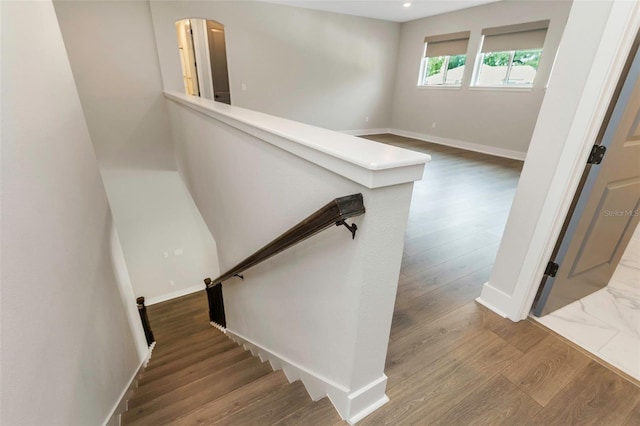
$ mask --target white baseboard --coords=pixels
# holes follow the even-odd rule
[[[488,282],[484,284],[480,297],[477,298],[476,301],[494,312],[504,318],[510,318],[507,313],[510,306],[513,306],[513,302],[511,297],[502,291],[497,289]]]
[[[226,334],[227,332],[226,328],[212,321],[210,321],[210,325],[217,329],[223,333]]]
[[[198,285],[178,290],[173,292],[158,296],[145,300],[145,303],[147,306],[155,304],[176,298],[193,293],[200,291],[204,291],[205,289],[204,283],[203,285]]]
[[[481,153],[506,158],[524,161],[526,156],[526,152],[517,151],[464,141],[425,134],[402,130],[390,128],[388,132],[395,135],[401,136],[438,144]]]
[[[328,397],[342,418],[346,420],[352,425],[374,411],[388,401],[385,391],[387,378],[384,374],[379,378],[357,390],[352,391],[326,378],[288,360],[284,357],[266,349],[247,338],[226,328],[227,336],[259,358],[264,362],[268,361],[274,371],[282,370],[290,383],[299,380],[303,383],[312,400],[316,401],[324,397]]]
[[[104,424],[104,426],[120,426],[121,422],[121,415],[128,410],[127,404],[132,395],[133,391],[137,388],[137,383],[140,376],[146,367],[150,359],[151,355],[156,343],[154,341],[149,348],[147,354],[140,364],[137,370],[133,374],[127,387],[123,391],[121,395]]]
[[[366,129],[344,130],[339,132],[342,133],[355,136],[362,136],[378,134],[382,134],[389,133],[389,129],[387,128],[379,128],[375,129]]]

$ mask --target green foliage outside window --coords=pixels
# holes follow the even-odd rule
[[[447,69],[449,70],[460,67],[460,66],[464,66],[466,62],[466,55],[454,55],[456,56],[451,56],[450,55]]]
[[[537,70],[542,50],[538,49],[536,50],[529,50],[515,51],[513,58],[513,66],[530,66]],[[490,66],[507,66],[509,63],[511,52],[507,51],[503,52],[499,52],[485,53],[483,63]]]
[[[437,57],[429,57],[427,67],[427,77],[429,77],[440,73],[446,58],[446,56],[441,56]],[[456,55],[454,56],[450,56],[447,68],[449,70],[465,65],[466,59],[466,55]]]
[[[445,59],[445,56],[441,56],[439,57],[429,57],[428,60],[428,66],[427,77],[437,74],[440,72]]]

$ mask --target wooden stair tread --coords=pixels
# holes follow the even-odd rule
[[[181,360],[185,362],[189,360],[198,360],[206,358],[208,356],[214,356],[219,353],[229,350],[237,346],[228,340],[226,341],[214,342],[200,346],[194,346],[191,351],[187,350],[168,354],[159,358],[156,363],[150,363],[148,367],[143,374],[143,378],[153,374],[159,374],[154,371],[156,370],[164,370],[171,369],[171,366],[177,361]],[[191,349],[189,346],[185,349]]]
[[[286,377],[282,372],[273,372],[227,394],[217,399],[205,404],[197,409],[182,415],[173,422],[174,425],[181,425],[185,426],[194,425],[206,425],[211,424],[217,419],[230,416],[245,408],[248,405],[263,398],[275,389],[288,384]]]
[[[136,391],[136,395],[130,402],[129,407],[135,407],[143,404],[172,390],[188,384],[199,379],[229,366],[237,363],[251,356],[248,352],[239,347],[236,347],[217,356],[206,359],[196,363],[186,365],[184,368],[173,371],[169,374],[165,374],[150,382],[140,385]]]
[[[123,417],[127,424],[155,425],[170,421],[178,417],[185,412],[196,409],[204,404],[253,381],[260,377],[273,372],[269,366],[260,362],[260,360],[252,357],[243,360],[188,384],[172,390],[144,404],[127,411]]]
[[[301,406],[312,402],[303,384],[299,381],[293,383],[282,385],[273,391],[256,401],[234,413],[214,420],[211,424],[226,424],[243,425],[252,424],[271,425],[293,413]]]

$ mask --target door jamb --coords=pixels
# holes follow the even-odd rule
[[[526,256],[519,268],[512,295],[506,293],[486,282],[478,302],[487,306],[514,321],[519,321],[527,318],[545,270],[577,188],[590,150],[600,130],[601,125],[618,82],[618,78],[606,78],[606,76],[620,76],[640,25],[640,3],[615,0],[605,26],[597,52],[569,133],[551,182],[550,188],[557,188],[546,195],[535,226],[532,238],[526,242]],[[508,259],[496,258],[496,265],[499,261],[508,263]],[[508,254],[510,250],[501,247],[500,251]],[[602,75],[602,69],[607,69],[607,75]],[[580,126],[584,130],[577,131],[576,126]],[[590,119],[584,120],[588,113]],[[577,116],[581,118],[578,124]],[[553,90],[551,83],[549,90]]]

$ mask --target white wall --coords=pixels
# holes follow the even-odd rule
[[[160,170],[175,169],[169,125],[162,95],[162,86],[148,1],[61,1],[55,0],[54,4],[89,130],[101,168],[136,168]]]
[[[111,215],[53,6],[50,1],[34,2],[1,2],[2,52],[2,207],[1,336],[2,340],[1,423],[8,425],[60,424],[100,424],[106,420],[141,362],[112,266],[110,241]]]
[[[168,117],[162,94],[162,87],[149,5],[147,1],[55,1],[55,7],[89,129],[101,169],[135,295],[144,296],[149,304],[204,288],[203,278],[218,273],[215,243],[176,171]]]
[[[541,105],[558,46],[571,5],[570,1],[502,1],[472,8],[403,23],[401,29],[391,123],[391,128],[432,136],[437,140],[442,138],[479,145],[478,149],[490,152],[512,152],[513,156],[526,153]],[[550,24],[545,41],[543,53],[532,91],[474,89],[469,87],[476,55],[480,48],[482,28],[492,27],[539,20],[550,19]],[[450,33],[471,30],[464,77],[461,88],[420,88],[416,86],[426,36]]]
[[[219,22],[225,26],[232,104],[286,118],[335,130],[341,130],[388,127],[397,47],[400,24],[390,22],[251,1],[151,1],[151,8],[165,90],[183,91],[174,21],[185,18],[207,18]],[[242,91],[242,84],[246,84],[246,91]]]
[[[219,275],[216,244],[177,171],[127,170],[103,170],[103,176],[111,207],[117,216],[116,222],[121,242],[126,251],[126,262],[136,296],[145,296],[147,305],[194,291],[204,290],[203,278],[210,276],[214,278]]]
[[[234,277],[223,283],[228,333],[245,339],[277,357],[277,365],[284,361],[293,366],[308,387],[311,379],[317,397],[328,395],[343,416],[351,418],[383,401],[386,378],[383,374],[413,180],[421,178],[424,155],[300,124],[205,100],[197,100],[195,110],[185,105],[184,99],[198,99],[184,95],[180,103],[169,100],[169,111],[182,173],[199,208],[218,242],[221,269],[227,270],[336,197],[362,192],[367,213],[350,221],[358,225],[355,241],[345,229],[333,227],[244,272],[244,281]],[[361,172],[367,168],[373,175],[388,176],[384,185],[377,179],[361,179]],[[216,119],[206,116],[199,111],[209,111],[210,105],[217,106]],[[391,179],[398,170],[412,171],[401,180]]]

